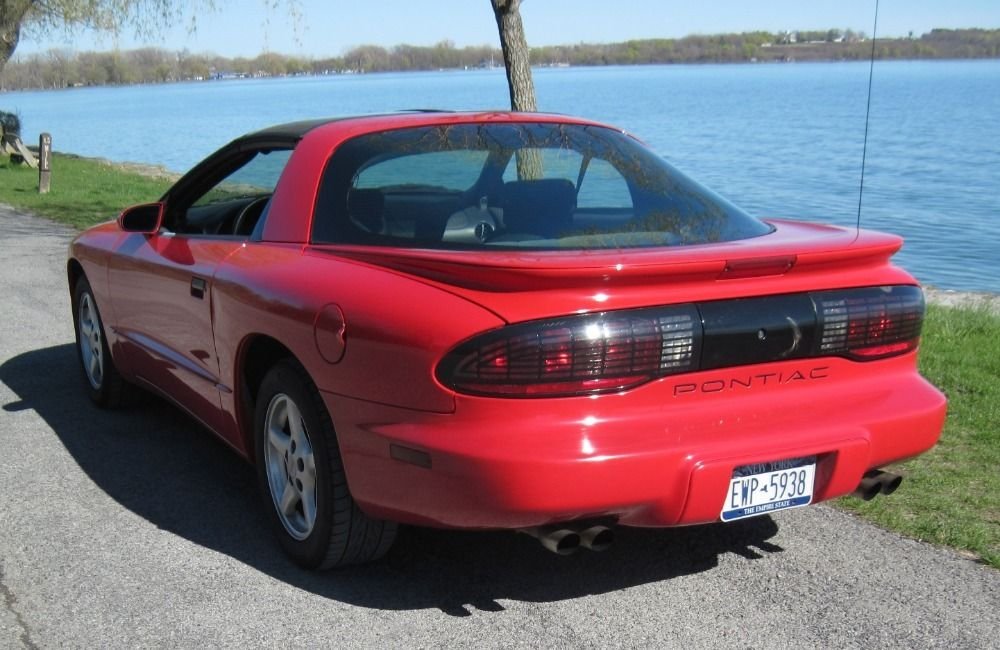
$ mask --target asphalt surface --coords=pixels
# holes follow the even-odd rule
[[[1000,646],[1000,573],[954,553],[884,531],[831,508],[818,506],[732,524],[671,530],[620,530],[615,548],[603,554],[551,555],[525,535],[408,530],[386,562],[322,575],[299,570],[284,558],[265,526],[249,467],[173,408],[157,401],[127,412],[104,412],[89,405],[74,353],[64,258],[71,231],[0,207],[0,305],[0,541],[0,647],[270,646],[425,647],[450,646],[762,648],[777,647],[979,648]]]

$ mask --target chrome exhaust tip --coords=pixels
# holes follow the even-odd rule
[[[581,545],[581,537],[579,533],[568,528],[556,526],[533,527],[518,530],[537,539],[544,548],[558,555],[570,555],[578,551]]]
[[[889,495],[896,491],[903,481],[903,476],[877,469],[866,472],[858,486],[854,491],[852,495],[867,501],[872,499],[880,494]]]
[[[587,528],[580,532],[580,545],[589,550],[597,552],[601,552],[609,549],[612,545],[614,541],[614,531],[606,526],[596,525]]]
[[[852,493],[852,495],[865,501],[869,501],[882,493],[882,487],[880,481],[874,476],[869,476],[867,473]]]
[[[883,495],[889,495],[896,491],[900,486],[903,480],[903,476],[892,473],[883,472],[880,478],[881,480],[881,491]]]

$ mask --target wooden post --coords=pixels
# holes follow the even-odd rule
[[[48,133],[42,133],[39,138],[39,179],[38,190],[40,194],[48,193],[50,189],[51,161],[51,135]]]

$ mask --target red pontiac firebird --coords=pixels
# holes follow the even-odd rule
[[[947,402],[916,370],[917,349],[925,305],[915,278],[889,262],[902,240],[892,235],[792,221],[757,219],[688,178],[624,132],[582,119],[543,114],[416,112],[290,123],[251,133],[228,144],[185,175],[156,203],[127,208],[115,222],[88,229],[72,243],[67,268],[80,361],[89,395],[99,406],[119,406],[138,385],[174,402],[255,465],[267,511],[283,548],[302,566],[324,568],[370,561],[387,552],[399,523],[442,527],[521,530],[559,553],[607,547],[615,525],[661,527],[736,520],[853,493],[868,497],[893,491],[902,478],[877,468],[933,447],[942,428]]]

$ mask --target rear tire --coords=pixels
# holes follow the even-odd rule
[[[287,359],[277,363],[264,377],[257,398],[254,421],[257,477],[267,515],[283,549],[297,564],[310,569],[326,569],[370,562],[383,556],[390,549],[398,528],[395,523],[370,518],[359,509],[350,494],[332,421],[316,388],[303,368],[293,360]]]
[[[81,369],[89,397],[94,403],[103,408],[118,408],[128,402],[134,390],[132,385],[125,381],[115,366],[109,348],[103,323],[90,285],[85,277],[80,277],[73,290],[73,309],[76,344]]]

